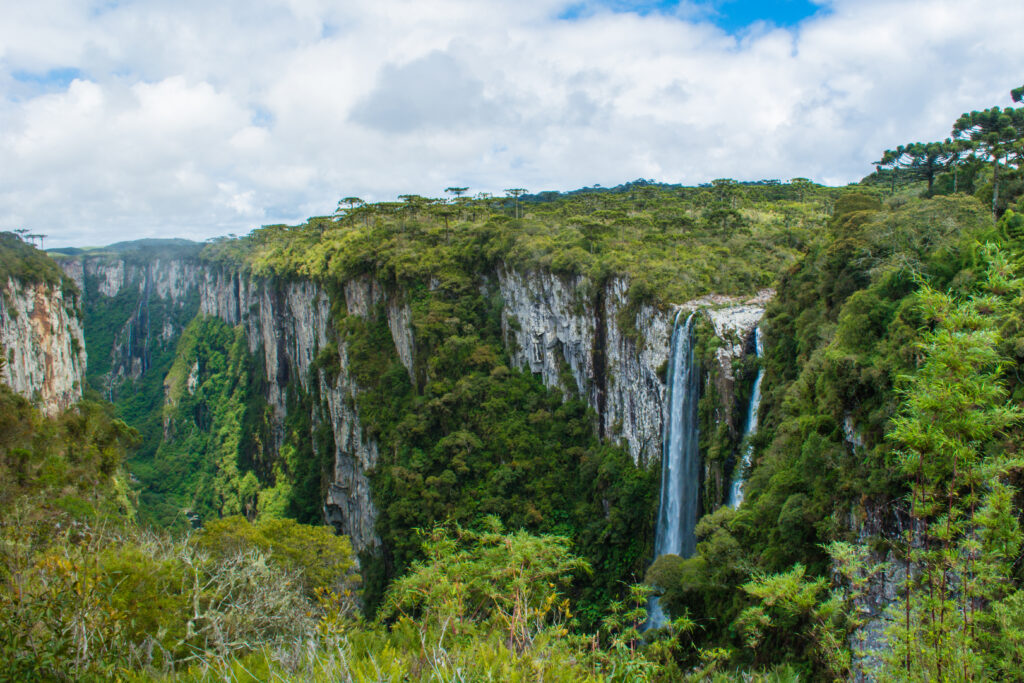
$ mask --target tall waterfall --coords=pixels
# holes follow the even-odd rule
[[[695,527],[698,513],[699,476],[698,426],[699,372],[694,360],[693,347],[693,313],[683,325],[679,325],[679,314],[676,318],[672,339],[668,371],[669,385],[669,408],[663,441],[661,492],[655,542],[655,558],[668,554],[675,554],[685,558],[692,556],[696,545]],[[651,598],[647,628],[658,628],[666,623],[666,617],[656,598]]]
[[[743,475],[750,463],[753,449],[752,445],[748,443],[740,462],[735,465],[729,499],[729,506],[737,509],[744,499],[743,487],[744,481]],[[744,434],[745,441],[756,432],[758,424],[758,415],[761,398],[761,385],[764,374],[763,365],[758,371],[753,387],[748,410],[748,414]],[[755,353],[758,358],[763,357],[763,348],[760,327],[756,327],[754,332],[755,336]]]

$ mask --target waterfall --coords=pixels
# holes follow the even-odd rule
[[[744,499],[743,487],[744,481],[743,477],[745,471],[748,467],[752,456],[753,446],[748,442],[741,459],[742,460],[735,465],[728,504],[733,508],[738,508]],[[748,414],[743,439],[747,440],[756,432],[758,423],[758,414],[761,397],[761,385],[764,374],[764,368],[760,367],[753,386],[748,410]],[[756,327],[754,331],[755,339],[755,353],[758,358],[763,357],[763,348],[760,327]]]
[[[668,371],[669,387],[668,395],[669,405],[663,440],[661,492],[655,542],[655,558],[668,554],[674,554],[686,558],[694,555],[696,543],[695,529],[698,513],[699,476],[698,426],[699,371],[694,361],[693,346],[693,313],[681,327],[677,313],[672,339]],[[655,596],[649,603],[649,615],[646,628],[657,628],[664,625],[667,619]]]

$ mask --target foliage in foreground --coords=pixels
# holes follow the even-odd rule
[[[764,323],[769,337],[763,423],[755,440],[756,466],[747,485],[748,498],[738,510],[721,509],[700,520],[695,558],[665,558],[653,566],[648,578],[666,590],[663,599],[674,614],[686,613],[704,628],[704,645],[728,648],[733,666],[772,666],[787,662],[815,677],[844,676],[854,670],[897,680],[1012,678],[1024,651],[1019,637],[1021,430],[1024,289],[1020,278],[1024,245],[1013,231],[1010,211],[994,226],[986,209],[970,197],[880,203],[869,195],[837,201],[830,240],[812,250],[802,264],[785,277]],[[896,588],[888,610],[877,599]],[[882,635],[887,646],[872,652]]]
[[[507,532],[494,517],[479,532],[459,527],[435,527],[423,535],[423,558],[389,588],[379,619],[370,623],[360,616],[354,561],[348,539],[289,520],[267,519],[254,524],[237,515],[209,523],[199,532],[183,538],[142,530],[132,521],[132,506],[119,483],[121,458],[134,442],[133,432],[88,403],[56,419],[44,419],[27,402],[0,387],[6,429],[0,433],[0,463],[4,468],[0,546],[0,680],[350,680],[655,681],[708,676],[724,664],[720,652],[697,653],[701,664],[684,673],[674,664],[681,647],[691,647],[692,624],[683,618],[661,632],[641,638],[648,590],[634,586],[628,603],[614,603],[599,632],[581,635],[566,591],[574,575],[590,571],[566,537]]]
[[[0,384],[0,661],[5,662],[0,680],[110,680],[130,669],[170,670],[213,653],[223,657],[294,639],[314,628],[317,589],[330,590],[337,610],[355,611],[353,558],[349,542],[324,528],[309,528],[291,521],[271,520],[253,528],[243,519],[227,519],[193,539],[144,532],[133,523],[134,507],[120,466],[126,451],[137,445],[137,435],[102,406],[85,401],[57,418],[47,419],[22,398]]]

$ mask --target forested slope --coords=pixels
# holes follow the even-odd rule
[[[855,187],[825,188],[801,179],[684,187],[639,181],[615,188],[529,195],[423,198],[373,204],[346,197],[335,215],[199,245],[158,243],[63,254],[60,264],[88,295],[84,308],[92,400],[49,419],[9,392],[2,393],[3,546],[3,653],[18,678],[180,677],[186,679],[587,680],[826,679],[965,680],[1013,679],[1024,653],[1020,510],[1024,282],[1018,110],[965,113],[946,142],[907,144],[883,155],[876,171]],[[699,520],[695,555],[652,558],[673,327],[692,313],[698,379]],[[754,376],[764,368],[759,428],[745,443],[742,435]],[[665,630],[641,632],[652,590],[672,618]],[[743,504],[730,509],[725,493],[749,446]],[[2,260],[13,273],[45,267],[36,261]],[[763,335],[764,355],[754,355],[753,326]]]

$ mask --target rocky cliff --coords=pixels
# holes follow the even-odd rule
[[[200,245],[192,245],[167,254],[153,247],[61,257],[60,263],[66,275],[76,282],[82,294],[87,322],[85,334],[90,360],[89,380],[91,385],[114,401],[125,382],[137,382],[152,369],[158,373],[166,373],[178,338],[184,328],[197,312],[201,266],[197,257]]]
[[[502,324],[513,365],[541,375],[546,384],[583,397],[597,412],[601,435],[627,447],[635,462],[643,464],[660,457],[667,384],[663,376],[676,313],[705,310],[721,343],[716,358],[728,383],[719,392],[727,402],[732,400],[732,360],[749,352],[751,335],[773,293],[769,289],[748,300],[717,296],[659,308],[645,304],[631,309],[628,299],[629,281],[623,278],[611,278],[592,295],[593,285],[582,277],[561,276],[545,271],[518,272],[507,268],[498,269],[498,280],[504,304]]]
[[[708,307],[716,332],[725,340],[718,354],[731,382],[731,361],[746,351],[748,338],[759,320],[768,292],[746,304],[730,299],[699,301],[663,310],[643,305],[632,315],[633,330],[623,330],[620,321],[627,306],[628,281],[613,278],[594,296],[586,296],[591,287],[583,278],[561,277],[548,272],[519,272],[500,267],[496,277],[504,303],[502,324],[513,364],[541,375],[546,385],[580,395],[595,409],[602,435],[623,444],[639,464],[659,457],[666,388],[662,373],[676,311]],[[317,391],[324,410],[314,410],[313,421],[329,420],[334,446],[334,475],[324,502],[325,517],[350,537],[360,550],[380,543],[373,530],[375,513],[367,474],[377,463],[379,446],[364,430],[355,407],[359,390],[348,371],[348,350],[331,328],[331,300],[320,287],[307,281],[275,281],[224,270],[206,270],[200,283],[201,312],[244,327],[251,352],[261,354],[268,386],[267,397],[275,412],[277,446],[282,442],[288,383],[296,380],[306,392]],[[414,376],[415,344],[409,308],[400,293],[389,292],[369,275],[345,282],[341,288],[346,314],[367,318],[383,305],[397,356]],[[311,374],[314,358],[330,343],[336,343],[340,371],[333,375],[321,369]]]
[[[663,309],[643,305],[630,317],[634,329],[624,330],[621,323],[627,304],[628,281],[613,278],[594,296],[584,278],[559,276],[548,272],[519,272],[501,266],[496,278],[503,301],[502,327],[513,364],[540,375],[547,385],[582,397],[595,409],[602,435],[623,444],[639,464],[660,456],[665,390],[663,371],[676,310],[708,307],[716,330],[726,339],[720,360],[731,374],[731,360],[745,352],[748,338],[759,319],[768,293],[746,304],[725,298]],[[281,446],[289,383],[296,382],[304,392],[318,394],[321,402],[311,416],[315,425],[327,420],[333,437],[334,474],[324,501],[325,516],[361,550],[380,544],[373,530],[375,515],[368,475],[378,461],[379,445],[364,429],[355,407],[359,389],[348,371],[348,349],[332,327],[332,303],[346,314],[369,318],[383,307],[397,356],[414,379],[416,347],[410,309],[401,292],[389,291],[368,275],[344,282],[340,289],[341,301],[333,302],[325,290],[311,282],[267,279],[220,268],[205,269],[200,278],[200,312],[244,327],[250,351],[261,355],[267,382],[267,396],[275,415],[275,441]],[[337,374],[312,367],[322,349],[337,349]]]
[[[362,551],[380,544],[373,527],[376,516],[368,476],[378,461],[379,445],[364,428],[356,409],[359,390],[349,370],[349,352],[335,325],[339,315],[385,316],[396,355],[416,383],[417,363],[412,314],[404,293],[387,289],[369,275],[348,280],[330,292],[310,281],[275,279],[200,261],[198,251],[173,254],[108,253],[64,259],[64,270],[85,293],[94,324],[114,328],[104,336],[101,329],[87,335],[94,358],[93,382],[114,397],[124,382],[135,382],[160,366],[188,321],[199,312],[243,327],[249,351],[257,357],[264,374],[265,397],[272,409],[271,450],[277,454],[284,442],[290,390],[314,397],[310,417],[314,430],[326,424],[331,434],[333,473],[323,497],[324,516]],[[726,378],[729,391],[718,389],[723,401],[732,401],[732,361],[748,350],[747,339],[759,320],[767,294],[746,302],[718,296],[670,306],[630,305],[628,279],[612,278],[599,287],[582,277],[563,276],[546,271],[519,271],[500,265],[492,281],[503,301],[502,330],[513,365],[540,375],[546,385],[583,398],[594,410],[601,435],[626,447],[636,463],[643,464],[659,459],[667,390],[664,375],[672,329],[678,312],[705,309],[715,334],[723,339],[718,349],[716,381]],[[336,352],[336,359],[319,358]]]
[[[27,282],[11,277],[0,284],[0,348],[5,354],[5,363],[0,370],[0,379],[19,393],[34,401],[46,413],[52,415],[66,408],[80,398],[84,382],[86,358],[83,330],[75,294],[57,285],[40,282]]]
[[[378,444],[365,433],[354,405],[359,390],[348,371],[348,350],[332,327],[332,301],[320,287],[308,281],[283,281],[255,277],[215,267],[204,272],[200,284],[200,311],[244,328],[251,353],[260,354],[266,372],[267,398],[274,412],[273,429],[276,451],[283,442],[289,384],[320,397],[321,405],[314,406],[311,417],[314,427],[327,420],[333,439],[333,475],[324,500],[324,518],[349,537],[358,551],[373,548],[381,543],[374,530],[375,512],[367,473],[378,463]],[[349,315],[369,316],[376,305],[385,301],[385,292],[375,280],[366,276],[343,284],[345,308]],[[408,322],[410,316],[406,305],[387,302],[388,318],[399,357],[412,368],[412,334]],[[331,343],[336,344],[339,371],[333,374],[321,369],[310,372],[318,356]]]

